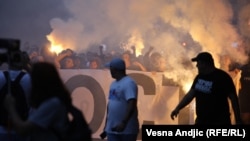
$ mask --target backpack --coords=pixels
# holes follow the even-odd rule
[[[10,121],[7,112],[4,107],[3,103],[4,99],[8,92],[9,88],[8,89],[8,84],[10,84],[10,88],[12,96],[15,98],[16,104],[16,108],[17,112],[22,120],[26,120],[28,117],[29,109],[27,101],[26,96],[22,87],[20,84],[20,81],[22,78],[26,73],[26,72],[21,71],[13,82],[9,78],[9,73],[8,71],[4,71],[3,73],[6,79],[6,82],[3,86],[0,91],[0,125],[4,126],[5,127],[11,128]]]
[[[92,141],[92,132],[83,115],[81,111],[75,107],[74,106],[70,106],[68,109],[69,114],[72,116],[72,120],[70,120],[69,125],[67,131],[67,133],[61,136],[54,130],[55,133],[60,140],[61,141]]]

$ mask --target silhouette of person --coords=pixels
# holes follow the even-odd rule
[[[196,117],[195,124],[198,125],[219,124],[223,125],[224,124],[230,125],[231,123],[230,115],[230,111],[228,99],[229,98],[232,105],[234,111],[234,115],[236,122],[236,124],[240,124],[241,122],[240,112],[237,94],[236,91],[235,86],[232,79],[228,73],[222,70],[215,67],[214,62],[212,55],[208,52],[201,52],[195,58],[191,58],[193,62],[197,62],[196,66],[198,70],[198,73],[194,80],[190,90],[187,93],[176,107],[171,113],[171,118],[174,119],[178,115],[179,111],[191,102],[195,97],[196,109]]]
[[[22,120],[16,111],[15,104],[15,99],[10,95],[6,95],[4,102],[5,107],[9,114],[15,130],[18,133],[25,136],[28,136],[30,140],[28,141],[57,141],[58,137],[54,131],[57,131],[57,133],[62,135],[66,133],[66,130],[69,123],[67,108],[72,105],[70,94],[66,88],[62,80],[61,79],[56,67],[52,64],[47,62],[40,62],[32,64],[31,75],[31,80],[32,84],[30,100],[30,104],[33,109],[29,116],[27,120]]]
[[[73,53],[74,54],[73,50],[69,49],[65,49],[67,50],[63,50],[54,60],[54,62],[57,68],[62,69],[73,69],[74,67],[74,62],[73,55],[74,57]]]
[[[142,71],[146,71],[146,68],[142,65],[143,64],[138,61],[136,60],[133,61],[131,57],[132,57],[131,54],[127,51],[122,54],[122,58],[125,62],[126,68],[128,70],[135,70]]]
[[[137,107],[138,89],[136,82],[129,76],[126,73],[126,68],[124,60],[120,58],[114,58],[110,63],[106,64],[106,67],[109,67],[112,78],[114,78],[115,79],[110,86],[108,101],[107,112],[106,122],[105,129],[104,129],[107,134],[107,137],[108,141],[136,141],[139,130],[138,111]]]
[[[101,65],[102,67],[101,62],[100,58],[96,57],[94,57],[89,61],[89,65],[88,68],[91,69],[101,69]]]
[[[19,99],[16,100],[17,105],[19,105],[20,109],[25,109],[27,110],[22,110],[22,118],[26,118],[29,112],[28,99],[30,97],[31,87],[31,79],[29,73],[24,68],[26,64],[23,63],[25,59],[25,55],[21,50],[17,50],[15,51],[11,51],[9,55],[8,68],[9,69],[0,72],[0,92],[1,96],[0,100],[1,105],[0,112],[1,117],[0,128],[0,140],[3,141],[7,140],[18,141],[22,141],[26,139],[24,138],[19,136],[12,127],[12,126],[7,119],[7,121],[2,119],[2,117],[6,116],[7,118],[7,112],[4,107],[3,103],[6,92],[5,94],[3,94],[4,90],[4,88],[9,87],[11,89],[6,91],[12,91],[11,88],[10,84],[11,84],[9,80],[16,81],[20,80],[19,83],[21,87],[22,91],[22,92],[16,94],[19,94]],[[20,97],[22,93],[23,95],[24,93],[24,97]],[[6,83],[9,84],[5,87]],[[24,100],[26,101],[24,103],[23,99]]]
[[[249,102],[250,98],[250,87],[249,89],[250,83],[250,59],[247,64],[243,65],[241,68],[240,87],[239,92],[239,101],[241,112],[241,117],[244,124],[250,124],[250,106]]]

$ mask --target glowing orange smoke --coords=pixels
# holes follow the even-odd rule
[[[184,87],[182,88],[185,93],[187,93],[191,87],[192,83],[187,83],[189,82],[186,83],[182,85]]]
[[[56,52],[54,53],[58,54],[64,49],[62,45],[63,44],[58,43],[54,37],[50,35],[48,35],[47,38],[50,42],[51,44],[50,50],[52,53]]]
[[[129,50],[131,51],[133,46],[134,48],[135,46],[135,51],[136,51],[135,53],[137,57],[140,55],[142,55],[142,51],[144,47],[143,39],[142,38],[140,33],[138,32],[140,31],[134,30],[131,34],[129,39],[124,43],[122,44],[121,48],[125,51]]]

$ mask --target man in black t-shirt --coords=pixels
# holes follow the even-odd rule
[[[227,125],[231,125],[230,113],[228,99],[229,98],[233,108],[234,112],[235,119],[237,124],[241,123],[240,113],[238,100],[236,92],[235,86],[231,77],[227,73],[222,70],[215,67],[213,58],[211,54],[207,52],[200,52],[195,58],[191,58],[193,62],[197,62],[196,68],[198,69],[198,73],[194,80],[190,90],[188,92],[183,98],[173,111],[172,110],[171,117],[173,119],[178,115],[179,111],[191,102],[195,97],[196,103],[196,116],[195,125],[210,125],[214,124]]]

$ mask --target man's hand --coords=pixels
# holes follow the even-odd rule
[[[180,111],[176,109],[172,111],[171,114],[171,119],[174,120],[175,116],[176,118],[179,112]]]
[[[116,126],[112,128],[112,131],[121,132],[125,129],[126,125],[124,122],[122,122]]]
[[[101,139],[105,139],[107,135],[105,131],[103,131],[100,135]]]

